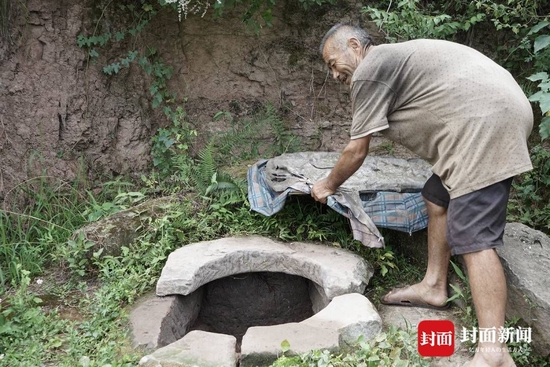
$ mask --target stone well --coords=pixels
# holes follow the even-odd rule
[[[284,243],[257,236],[227,238],[187,245],[170,254],[157,285],[156,294],[143,299],[130,314],[134,345],[152,353],[142,358],[140,366],[211,366],[257,366],[270,365],[281,352],[281,342],[287,340],[291,345],[287,354],[302,353],[316,349],[338,350],[341,346],[354,342],[361,334],[368,340],[381,330],[381,320],[371,303],[362,294],[373,273],[372,267],[360,257],[346,250],[326,245],[303,243]],[[231,315],[231,310],[239,311]]]

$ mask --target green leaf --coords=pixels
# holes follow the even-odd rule
[[[534,46],[534,52],[536,53],[541,50],[549,46],[550,44],[550,35],[541,35],[535,39]]]
[[[462,293],[458,293],[458,292],[454,294],[445,301],[448,303],[454,301],[454,300],[462,297],[463,296]],[[461,290],[459,289],[458,289],[459,291]]]
[[[455,272],[459,277],[461,280],[466,281],[466,278],[464,274],[460,268],[452,261],[451,260],[451,264]]]
[[[528,34],[529,35],[536,33],[537,33],[542,29],[550,24],[550,22],[548,21],[543,21],[532,27]]]
[[[128,57],[130,61],[134,61],[136,59],[138,55],[138,51],[129,51],[128,53]]]
[[[541,139],[544,140],[550,137],[550,116],[545,116],[541,121],[539,128],[539,132],[541,136]]]
[[[153,100],[152,104],[153,108],[156,108],[161,104],[162,100],[162,95],[160,94],[156,94]]]
[[[81,34],[77,36],[77,44],[80,48],[84,47],[87,43],[87,38],[83,35]]]
[[[219,111],[214,115],[213,120],[216,121],[226,113],[223,111]]]
[[[50,346],[54,348],[60,348],[63,343],[61,339],[58,338],[54,339],[54,340],[50,342]]]
[[[543,114],[546,114],[549,110],[550,112],[550,93],[548,92],[539,91],[530,97],[529,100],[534,101],[538,101]]]
[[[120,63],[117,63],[113,64],[113,70],[116,75],[120,70],[121,66]]]
[[[92,256],[95,258],[99,258],[103,252],[104,250],[104,248],[101,248],[97,251],[92,253],[94,254]]]
[[[115,39],[116,41],[120,41],[124,39],[125,35],[125,34],[126,33],[119,31],[115,33]]]
[[[529,80],[532,81],[544,80],[549,78],[548,74],[545,72],[540,72],[535,74],[534,74],[526,78]]]
[[[89,52],[89,56],[93,58],[96,57],[100,56],[99,55],[98,53],[95,49],[91,49]]]
[[[289,341],[285,339],[281,343],[281,348],[283,352],[288,352],[286,351],[290,350],[290,345]]]

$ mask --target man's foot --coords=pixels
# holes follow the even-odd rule
[[[508,352],[502,353],[491,351],[487,352],[477,352],[472,360],[464,365],[463,367],[516,367],[516,365],[511,357]]]
[[[424,286],[423,282],[417,284],[393,290],[381,298],[381,304],[410,307],[418,307],[439,310],[447,309],[449,305],[447,302],[447,290],[445,289]]]

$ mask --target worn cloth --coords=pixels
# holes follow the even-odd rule
[[[432,164],[432,171],[439,176],[452,199],[469,193],[532,169],[526,142],[533,125],[532,109],[528,100],[509,72],[479,52],[466,46],[446,41],[434,40],[415,40],[402,43],[372,46],[352,76],[351,91],[353,118],[350,134],[353,140],[379,131],[388,138],[405,146]]]
[[[430,174],[429,166],[426,162],[416,159],[407,160],[388,157],[367,157],[362,167],[331,196],[327,200],[328,206],[350,219],[350,224],[354,238],[369,247],[383,247],[384,243],[377,227],[387,228],[410,233],[426,228],[428,219],[425,204],[419,191]],[[281,155],[269,160],[262,160],[251,166],[248,171],[248,197],[251,209],[264,215],[270,216],[280,211],[291,194],[310,194],[310,189],[313,183],[328,175],[336,163],[340,153],[304,152]]]

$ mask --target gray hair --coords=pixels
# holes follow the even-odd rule
[[[338,48],[343,49],[347,46],[347,40],[352,37],[357,39],[363,47],[367,46],[374,43],[374,42],[368,33],[361,28],[350,24],[343,23],[339,23],[335,25],[326,33],[321,42],[319,51],[322,55],[326,42],[333,37],[337,37],[336,41],[338,41],[333,44]]]

